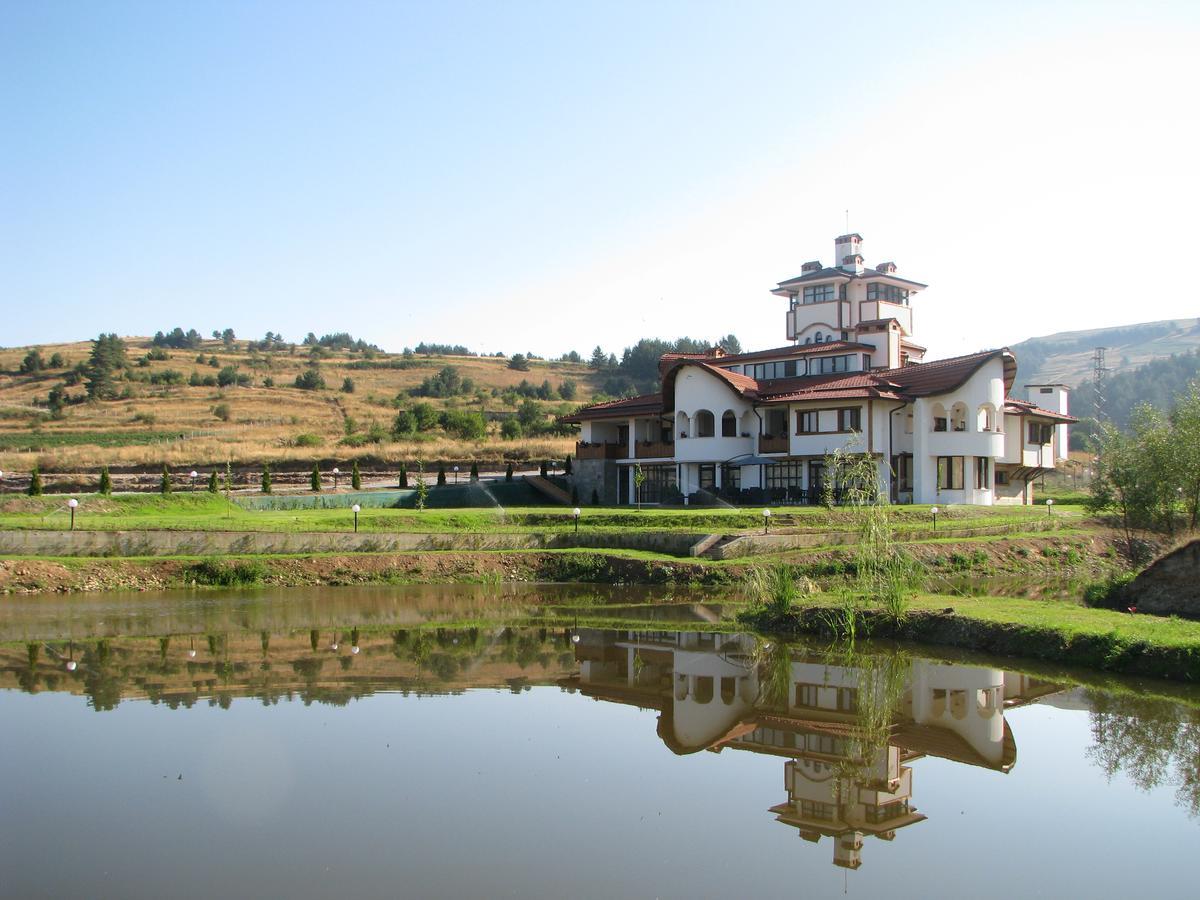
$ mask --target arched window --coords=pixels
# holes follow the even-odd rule
[[[694,701],[698,704],[706,704],[712,701],[714,694],[714,680],[712,676],[697,676],[695,680],[695,688],[693,695]]]
[[[715,434],[715,419],[712,412],[707,410],[699,410],[695,416],[696,437],[713,437]]]
[[[817,331],[815,335],[815,343],[823,343],[823,332]]]
[[[811,335],[810,337],[805,338],[805,342],[803,342],[807,345],[811,345],[813,343]]]
[[[990,432],[998,430],[996,426],[997,419],[994,408],[989,404],[985,403],[979,407],[977,414],[977,430],[981,432]]]
[[[932,425],[933,432],[943,432],[948,431],[948,418],[944,406],[940,403],[934,403],[931,411]]]
[[[732,411],[726,410],[722,417],[722,430],[721,432],[723,437],[736,437],[738,433],[736,416]]]
[[[685,412],[679,411],[676,415],[676,432],[679,438],[684,438],[689,437],[689,418]]]
[[[965,432],[967,429],[967,407],[962,401],[954,403],[950,411],[951,429],[956,432]]]

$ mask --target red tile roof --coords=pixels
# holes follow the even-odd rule
[[[894,369],[778,379],[760,383],[753,378],[728,371],[703,358],[676,356],[670,361],[663,378],[663,393],[593,405],[561,420],[565,422],[578,422],[584,419],[609,418],[651,414],[674,408],[675,377],[683,366],[696,366],[724,382],[732,391],[749,401],[771,404],[798,401],[819,401],[873,398],[877,399],[904,400],[947,393],[958,388],[987,363],[998,359],[1004,363],[1005,391],[1010,390],[1015,374],[1015,359],[1006,348],[929,362],[917,363]],[[1067,422],[1076,420],[1020,401],[1009,400],[1009,404],[1022,404],[1014,410]]]

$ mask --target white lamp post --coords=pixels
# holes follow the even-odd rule
[[[574,527],[575,533],[578,533],[579,527],[579,522],[581,515],[581,509],[577,507],[574,508],[572,513],[574,521]]]
[[[353,504],[352,509],[354,516],[354,532],[357,533],[358,529],[358,515],[361,509],[360,504]]]
[[[197,478],[199,473],[195,470],[192,470],[189,474],[191,481],[191,489],[194,493]]]
[[[361,647],[356,644],[351,647],[351,652],[354,656],[360,653]]]
[[[459,465],[454,465],[453,467],[454,477],[454,481],[456,485],[458,482]]]
[[[571,637],[572,643],[577,644],[580,642],[580,635],[577,633],[573,633]]]
[[[932,519],[933,521],[933,530],[936,531],[937,527],[937,518],[939,510],[938,507],[935,506],[931,508]]]
[[[70,530],[73,531],[75,522],[75,511],[79,504],[77,498],[71,498],[66,502],[70,510]]]
[[[764,528],[764,534],[767,534],[769,531],[769,525],[771,514],[770,509],[763,508],[762,513]]]
[[[1054,504],[1053,498],[1047,498],[1046,503],[1048,517],[1052,516],[1052,507]]]
[[[338,478],[340,474],[340,469],[334,466],[332,473],[334,480],[334,490],[337,491],[338,482]]]

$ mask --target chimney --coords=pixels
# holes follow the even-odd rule
[[[804,263],[801,268],[801,273],[802,275],[818,271],[822,268],[820,261],[815,260]]]
[[[843,270],[861,274],[863,268],[861,252],[862,244],[862,236],[856,233],[851,233],[835,238],[835,258]]]
[[[877,264],[876,269],[880,274],[893,274],[896,272],[897,268],[894,262],[888,261]]]

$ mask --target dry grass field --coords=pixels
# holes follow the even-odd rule
[[[547,381],[556,394],[553,400],[533,399],[547,423],[593,396],[592,372],[585,365],[533,360],[528,371],[509,370],[506,359],[492,357],[403,355],[326,350],[317,366],[327,388],[304,391],[293,383],[310,365],[309,347],[262,352],[250,351],[241,339],[228,348],[219,340],[205,340],[198,349],[166,349],[167,359],[144,360],[153,347],[149,338],[125,338],[130,369],[116,383],[119,400],[89,401],[84,381],[71,384],[71,369],[89,358],[91,342],[39,346],[45,361],[60,353],[66,365],[25,375],[19,369],[30,348],[0,349],[0,471],[29,472],[35,464],[45,471],[91,471],[104,464],[115,467],[204,466],[290,461],[377,459],[393,462],[424,460],[477,460],[491,463],[563,457],[574,446],[571,436],[549,434],[502,439],[499,426],[526,400],[511,393],[524,379],[537,387]],[[437,428],[397,440],[390,434],[398,409],[410,409],[420,402],[485,414],[488,434],[480,441],[463,441]],[[409,396],[409,391],[448,365],[475,384],[471,393],[444,399]],[[193,376],[210,380],[229,365],[250,381],[244,386],[188,385]],[[66,392],[67,402],[56,415],[48,404],[49,393],[56,388]],[[564,381],[574,381],[578,391],[573,400],[564,400],[556,393]],[[162,383],[169,370],[180,374],[183,384]],[[354,391],[342,391],[344,378],[353,379]]]

